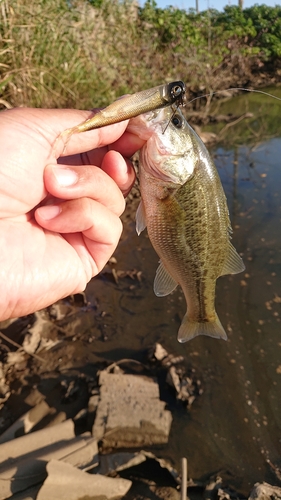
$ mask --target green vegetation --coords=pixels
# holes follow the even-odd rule
[[[209,10],[198,14],[171,7],[165,9],[157,8],[155,0],[148,0],[142,9],[131,0],[39,0],[35,2],[24,0],[0,0],[0,103],[2,108],[20,105],[43,107],[72,107],[85,108],[106,105],[120,95],[150,87],[168,81],[181,79],[186,82],[191,97],[234,86],[261,85],[281,78],[281,6],[272,8],[262,5],[243,10],[236,6],[227,6],[222,13],[215,10]]]

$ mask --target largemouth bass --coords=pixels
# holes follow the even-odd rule
[[[230,241],[231,229],[226,199],[216,168],[205,146],[199,137],[189,125],[180,110],[172,106],[130,120],[128,130],[147,141],[140,151],[140,185],[142,201],[137,211],[136,219],[138,235],[147,225],[149,238],[160,259],[154,283],[154,290],[157,296],[169,295],[179,284],[184,293],[187,304],[187,310],[178,333],[178,341],[184,342],[202,334],[217,338],[227,339],[226,333],[215,311],[215,291],[216,281],[219,276],[238,273],[244,270],[243,262]]]
[[[93,117],[73,127],[63,131],[58,138],[62,138],[67,143],[71,135],[102,127],[108,125],[116,123],[138,116],[139,114],[154,110],[171,105],[174,103],[178,105],[183,103],[185,96],[185,84],[181,81],[176,81],[170,83],[144,90],[131,95],[127,95],[115,101],[105,108],[96,113]]]

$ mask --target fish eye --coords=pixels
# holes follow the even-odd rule
[[[179,115],[175,115],[172,119],[173,120],[171,120],[174,126],[179,129],[182,127],[182,119]]]

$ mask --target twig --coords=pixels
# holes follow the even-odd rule
[[[186,500],[187,498],[187,460],[184,456],[181,461],[182,469],[181,491],[181,500]]]
[[[224,132],[229,128],[236,125],[237,124],[244,119],[247,118],[251,117],[249,113],[245,113],[239,117],[235,120],[231,122],[226,124],[222,129],[219,134],[219,137],[223,136]]]

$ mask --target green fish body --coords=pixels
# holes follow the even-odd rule
[[[215,310],[215,293],[216,281],[219,276],[238,273],[244,270],[243,262],[230,241],[231,229],[226,199],[216,168],[203,142],[189,125],[180,111],[172,106],[158,111],[140,116],[131,120],[128,129],[147,141],[140,152],[140,185],[142,201],[137,212],[137,232],[139,233],[146,227],[152,244],[160,259],[154,283],[154,290],[157,296],[169,295],[179,284],[184,293],[187,304],[187,310],[178,333],[178,341],[184,342],[200,335],[206,335],[217,338],[228,339]]]

